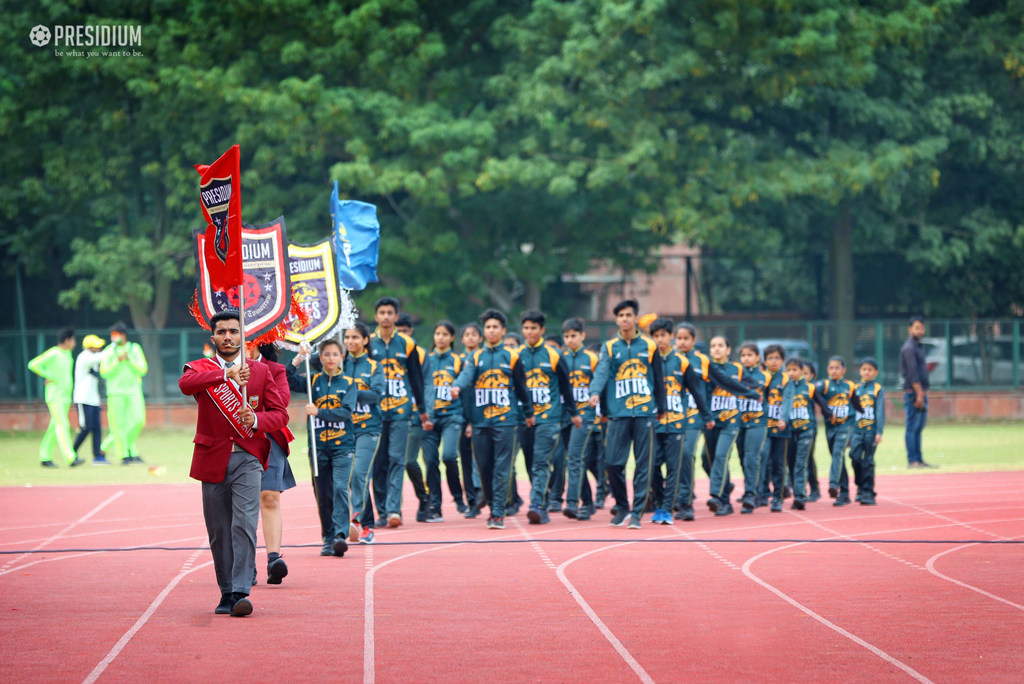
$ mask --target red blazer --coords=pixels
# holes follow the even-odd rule
[[[289,416],[287,409],[288,395],[282,396],[277,383],[272,380],[267,366],[260,362],[246,361],[252,372],[246,389],[249,403],[257,417],[257,437],[245,439],[239,435],[213,402],[206,391],[222,383],[224,379],[224,370],[198,371],[193,369],[192,364],[186,365],[178,386],[184,394],[195,398],[198,405],[198,418],[190,477],[205,482],[223,482],[234,441],[238,442],[245,450],[257,457],[266,470],[270,444],[265,434],[287,426]]]
[[[277,362],[261,359],[261,362],[267,366],[270,372],[271,378],[276,384],[282,397],[283,397],[286,407],[290,400],[291,392],[288,384],[285,366]],[[290,441],[295,438],[288,430],[282,429],[273,432],[269,435],[283,450],[286,455],[290,455]]]

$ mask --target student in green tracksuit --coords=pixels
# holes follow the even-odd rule
[[[708,501],[708,508],[718,516],[733,514],[733,508],[729,500],[731,489],[728,464],[730,452],[738,436],[740,428],[740,414],[739,397],[759,399],[761,393],[742,384],[745,375],[742,364],[730,361],[731,348],[725,336],[715,336],[709,341],[711,381],[707,384],[711,387],[711,410],[715,418],[715,427],[707,433],[706,439],[712,460],[710,478],[710,497]]]
[[[424,430],[422,420],[413,419],[410,423],[406,449],[406,471],[414,490],[418,503],[416,518],[417,522],[428,522],[429,500],[428,486],[419,460]],[[411,316],[407,313],[403,312],[397,316],[395,327],[398,332],[414,340],[414,329]],[[416,343],[416,350],[421,370],[426,359],[427,353],[423,347]],[[414,397],[412,410],[415,415],[421,415],[425,412]]]
[[[146,418],[144,398],[142,388],[142,378],[148,373],[148,364],[141,345],[127,340],[127,328],[124,323],[118,322],[110,328],[111,343],[103,353],[99,371],[101,376],[106,382],[108,420],[122,464],[143,463],[135,448],[135,442],[145,425]]]
[[[382,421],[379,404],[384,391],[385,382],[381,365],[369,357],[368,350],[370,334],[366,325],[357,321],[352,328],[345,330],[344,337],[346,353],[342,368],[343,374],[357,385],[357,404],[351,416],[352,429],[355,445],[351,490],[353,521],[349,531],[349,541],[357,541],[362,544],[369,544],[374,542],[374,528],[372,518],[369,525],[363,527],[360,521],[367,500],[370,478],[378,452]]]
[[[692,495],[689,489],[692,485],[694,461],[692,449],[687,453],[685,446],[686,427],[690,401],[693,400],[704,424],[711,423],[711,416],[704,398],[704,388],[686,356],[673,348],[674,322],[667,318],[658,318],[649,325],[650,334],[657,346],[659,359],[662,364],[666,396],[666,414],[660,418],[655,431],[655,472],[664,464],[665,474],[660,492],[656,480],[653,486],[656,508],[650,522],[661,524],[673,524],[673,508],[678,500],[688,500]]]
[[[530,395],[535,424],[523,430],[529,436],[523,443],[531,442],[532,451],[530,504],[527,517],[531,524],[546,524],[550,522],[548,510],[548,488],[551,478],[552,460],[561,437],[561,424],[564,406],[574,406],[574,401],[568,371],[559,352],[544,342],[546,317],[541,311],[527,310],[521,316],[521,322],[524,344],[519,351],[519,358],[523,368]],[[576,427],[582,427],[582,418],[578,415],[572,415],[572,424]]]
[[[831,417],[831,411],[814,386],[804,378],[804,364],[800,359],[792,358],[786,362],[786,373],[790,376],[793,389],[793,401],[790,416],[790,425],[792,448],[794,455],[793,481],[802,485],[794,488],[792,510],[804,510],[807,498],[806,479],[806,472],[808,457],[814,435],[813,431],[816,418],[812,402],[817,403],[826,417]]]
[[[817,383],[818,390],[832,411],[832,417],[826,420],[826,439],[832,457],[829,480],[829,494],[834,499],[833,506],[842,506],[850,503],[848,477],[845,465],[845,456],[852,434],[852,424],[851,407],[859,411],[859,402],[854,393],[857,385],[843,377],[846,372],[846,363],[840,356],[833,356],[829,361],[827,367],[828,378]]]
[[[706,436],[713,434],[714,420],[710,414],[701,414],[696,403],[694,394],[688,392],[683,441],[683,460],[691,466],[682,470],[678,497],[675,503],[676,512],[673,517],[678,520],[691,521],[695,519],[695,513],[693,507],[695,465],[698,439],[704,434],[705,442],[701,449],[702,467],[706,474],[710,474],[711,465]],[[713,368],[709,357],[695,348],[697,337],[695,328],[692,324],[685,322],[676,326],[674,342],[677,351],[686,357],[694,371],[699,387],[698,393],[704,398],[706,404],[710,404],[712,374],[716,373],[716,382],[728,384],[732,380],[717,371],[717,367]],[[742,385],[737,383],[736,389],[742,389]],[[688,480],[683,479],[688,472],[690,476]]]
[[[767,415],[764,408],[768,385],[772,379],[772,374],[763,371],[760,366],[761,358],[758,344],[751,342],[744,342],[740,349],[740,362],[744,369],[744,385],[759,392],[758,398],[739,398],[740,432],[737,441],[744,477],[745,490],[742,499],[741,514],[752,514],[757,504],[757,493],[761,467],[761,454],[767,434]]]
[[[465,509],[462,486],[459,475],[458,446],[465,422],[463,403],[452,398],[451,389],[465,362],[452,350],[455,334],[455,327],[450,321],[443,320],[435,324],[433,349],[427,357],[424,366],[424,406],[428,417],[423,426],[422,446],[426,468],[427,488],[429,492],[429,509],[426,522],[443,522],[440,462],[444,462],[448,487],[455,503]],[[443,443],[443,452],[439,451]]]
[[[654,429],[657,422],[665,413],[665,390],[662,365],[657,357],[657,347],[651,339],[642,335],[637,327],[638,301],[628,299],[620,302],[613,309],[619,331],[617,337],[604,342],[590,388],[590,405],[596,408],[607,386],[606,401],[608,419],[606,438],[606,468],[612,493],[616,500],[616,510],[611,522],[612,526],[623,526],[628,516],[630,529],[639,529],[649,496],[654,444]],[[630,506],[625,480],[625,471],[632,446],[635,465],[633,483],[633,502]]]
[[[859,372],[862,382],[854,392],[860,406],[855,415],[850,453],[857,489],[856,500],[862,505],[876,505],[874,482],[875,463],[874,458],[876,448],[881,443],[884,426],[884,392],[881,384],[876,381],[878,373],[878,363],[873,357],[863,359],[859,368]]]
[[[771,377],[766,387],[765,396],[767,419],[767,439],[762,451],[762,459],[759,479],[758,504],[768,501],[770,495],[770,511],[781,512],[786,480],[787,456],[790,439],[789,421],[793,403],[793,384],[789,375],[783,369],[785,358],[785,350],[780,344],[767,345],[764,351],[765,366]]]
[[[589,520],[593,513],[594,499],[586,476],[588,451],[593,451],[597,445],[602,445],[602,435],[597,429],[598,409],[589,405],[589,387],[598,362],[597,354],[583,347],[586,336],[584,321],[579,318],[568,318],[562,326],[565,349],[562,354],[563,362],[568,373],[574,401],[565,411],[571,415],[581,417],[581,427],[571,426],[566,452],[567,487],[565,508],[561,512],[570,519]],[[594,471],[598,494],[605,476],[603,468],[598,468],[596,461]]]
[[[463,514],[467,518],[474,518],[478,516],[482,505],[482,492],[479,474],[473,462],[472,453],[471,426],[467,417],[465,426],[459,440],[459,458],[461,466],[463,487],[466,498],[465,506],[457,506],[458,512]],[[461,339],[465,350],[458,355],[463,362],[483,344],[483,330],[476,322],[463,325]]]
[[[73,448],[70,433],[69,412],[72,400],[74,362],[72,352],[77,343],[74,330],[70,328],[62,328],[57,335],[58,344],[29,361],[27,369],[45,379],[45,399],[50,415],[50,421],[40,446],[40,464],[44,467],[56,467],[52,460],[52,453],[55,442],[67,464],[74,467],[86,461],[77,458]]]
[[[420,407],[420,416],[414,414],[413,406],[422,407],[423,397],[422,371],[416,343],[413,339],[397,330],[398,300],[391,297],[381,297],[375,304],[375,317],[378,327],[370,339],[369,354],[382,366],[385,379],[385,393],[381,400],[380,408],[383,421],[380,442],[380,457],[375,460],[373,472],[373,495],[386,518],[378,520],[377,526],[399,527],[402,523],[402,489],[407,466],[407,446],[411,420],[422,421],[427,417]],[[373,523],[373,508],[368,497],[362,520],[364,527]]]
[[[350,498],[349,494],[355,451],[355,441],[350,418],[358,403],[358,389],[356,383],[342,373],[342,346],[334,339],[326,339],[319,344],[319,355],[323,370],[309,378],[313,401],[305,406],[305,415],[313,417],[318,471],[323,472],[328,470],[332,473],[330,491],[320,490],[319,497],[332,499],[332,528],[323,540],[321,555],[328,555],[328,550],[340,558],[347,550],[351,519]],[[305,375],[299,372],[294,363],[286,366],[289,387],[295,391],[306,388]]]
[[[534,425],[533,409],[522,365],[517,351],[508,349],[502,345],[507,328],[507,319],[503,313],[494,309],[488,309],[479,317],[483,327],[485,344],[468,358],[451,390],[453,399],[459,399],[462,392],[471,393],[464,401],[471,422],[474,459],[480,474],[484,496],[490,508],[490,516],[486,524],[489,529],[503,529],[517,432],[513,402],[517,400],[522,404],[525,426]]]

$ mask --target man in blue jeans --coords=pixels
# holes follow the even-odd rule
[[[923,317],[915,315],[909,321],[909,337],[900,350],[900,374],[903,380],[904,397],[906,410],[906,425],[905,438],[909,468],[929,468],[934,467],[923,460],[921,448],[921,434],[925,426],[928,406],[927,391],[929,387],[929,379],[924,350],[921,340],[925,334],[925,326]]]

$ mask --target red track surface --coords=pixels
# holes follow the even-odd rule
[[[8,489],[0,497],[0,552],[0,581],[0,653],[5,681],[378,681],[382,682],[571,681],[865,681],[1005,682],[1024,681],[1024,547],[976,542],[1024,539],[1024,472],[879,477],[879,506],[834,508],[823,500],[804,511],[717,518],[699,509],[696,522],[631,530],[609,527],[606,509],[584,524],[555,515],[550,526],[529,526],[524,515],[507,519],[505,531],[487,531],[482,518],[464,521],[449,505],[447,524],[407,524],[378,534],[378,545],[353,547],[344,558],[319,557],[319,530],[309,485],[284,493],[285,541],[290,573],[281,586],[265,585],[265,553],[256,556],[262,582],[251,593],[256,612],[245,620],[212,614],[219,597],[205,540],[198,485]],[[102,551],[134,546],[172,547],[176,550]],[[458,543],[509,539],[507,544]],[[406,521],[416,517],[407,498]]]

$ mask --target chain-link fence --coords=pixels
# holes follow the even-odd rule
[[[881,380],[888,389],[899,389],[899,352],[908,335],[906,319],[881,319],[846,322],[824,321],[706,321],[695,323],[701,345],[715,335],[726,335],[732,345],[734,359],[738,359],[739,344],[753,340],[762,347],[777,342],[786,349],[787,357],[798,356],[814,362],[819,368],[819,378],[824,376],[824,363],[833,355],[843,356],[850,370],[847,377],[857,380],[855,364],[868,355],[878,360]],[[927,321],[927,333],[924,341],[932,389],[1019,389],[1024,370],[1020,320],[973,320],[939,319]],[[152,401],[185,401],[176,385],[184,363],[200,356],[209,337],[206,331],[193,328],[155,331],[129,331],[129,339],[143,344],[150,370],[144,381],[145,396]],[[43,398],[43,381],[27,370],[28,360],[55,344],[55,331],[30,331],[26,333],[0,332],[0,402],[25,402]],[[616,334],[616,327],[611,321],[589,325],[587,343],[593,347]],[[429,328],[419,330],[420,343],[430,348]],[[78,341],[91,332],[106,338],[106,330],[78,330]],[[554,323],[547,333],[556,334],[560,331]]]

